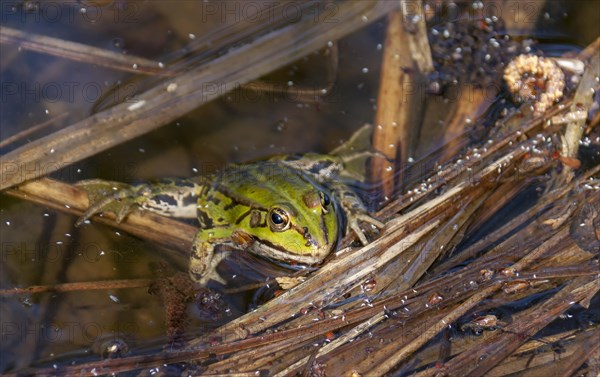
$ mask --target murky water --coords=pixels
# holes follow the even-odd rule
[[[294,90],[285,95],[244,90],[233,91],[164,127],[53,173],[52,177],[71,183],[82,179],[98,178],[128,182],[137,182],[159,177],[181,177],[214,172],[228,163],[247,161],[281,153],[302,152],[327,152],[349,137],[354,130],[374,119],[385,24],[379,21],[339,41],[339,69],[332,93],[316,104],[299,101]],[[1,297],[0,318],[1,322],[0,371],[19,371],[31,366],[48,366],[105,357],[108,348],[119,354],[136,353],[165,346],[165,330],[163,304],[157,296],[148,294],[148,288],[92,290]],[[186,261],[175,254],[105,226],[91,223],[75,229],[75,217],[2,194],[0,234],[1,243],[0,288],[124,279],[152,278],[160,264],[181,271],[186,271]],[[0,16],[2,26],[90,45],[116,52],[161,61],[181,53],[184,46],[224,23],[233,23],[247,11],[241,3],[149,2],[3,2]],[[66,125],[91,114],[101,100],[109,104],[119,102],[144,85],[144,80],[128,81],[132,74],[23,49],[11,44],[2,44],[0,59],[2,86],[1,139],[66,113],[61,125]],[[575,44],[584,46],[599,35],[598,19],[583,7],[597,8],[591,1],[568,5],[552,1],[532,36],[572,49]],[[321,50],[265,78],[280,86],[318,88],[327,86],[327,57]],[[227,300],[229,310],[217,321],[198,320],[198,309],[190,308],[189,334],[198,334],[245,311],[249,304],[246,296]],[[440,143],[435,128],[446,112],[442,103],[439,111],[428,115],[420,151],[425,154]],[[4,148],[3,153],[50,132],[51,127]],[[114,89],[119,80],[129,84]]]

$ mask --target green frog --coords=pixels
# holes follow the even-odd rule
[[[379,228],[384,227],[382,223],[370,216],[360,199],[349,186],[341,182],[342,177],[353,176],[344,167],[350,158],[337,154],[326,155],[311,154],[276,156],[267,160],[243,164],[232,164],[213,176],[190,179],[164,179],[154,183],[131,186],[119,183],[97,180],[82,181],[78,184],[87,191],[93,203],[78,221],[78,225],[98,212],[107,211],[116,212],[118,223],[135,208],[177,218],[196,218],[201,226],[194,239],[189,266],[190,277],[201,284],[214,267],[211,263],[216,245],[227,244],[276,261],[315,265],[320,263],[333,250],[344,232],[353,231],[363,244],[367,244],[367,238],[359,226],[360,220]]]

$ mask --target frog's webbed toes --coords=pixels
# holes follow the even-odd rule
[[[386,225],[374,218],[365,213],[353,213],[348,220],[348,226],[355,234],[359,239],[363,245],[367,245],[369,243],[363,231],[359,225],[359,220],[373,225],[374,226],[379,229],[383,228]]]
[[[354,215],[360,220],[366,222],[375,226],[376,228],[381,229],[386,226],[385,225],[385,224],[375,218],[368,215],[369,214],[363,213],[365,214],[360,214]]]
[[[362,244],[364,246],[368,244],[368,241],[364,233],[358,224],[358,221],[354,220],[355,221],[350,221],[348,225],[349,227],[355,234],[358,237]]]
[[[75,225],[78,226],[96,214],[102,212],[113,212],[116,216],[116,222],[119,223],[132,211],[132,207],[137,204],[135,198],[137,194],[130,185],[116,182],[97,180],[87,180],[76,183],[76,185],[87,193],[90,204],[89,207],[76,222]]]
[[[191,279],[197,283],[204,284],[208,279],[207,274],[214,269],[211,269],[215,244],[209,240],[211,232],[209,231],[199,231],[195,236],[192,247],[192,252],[190,257],[189,272]]]
[[[115,220],[117,224],[121,223],[121,222],[133,209],[132,207],[134,206],[132,202],[123,202],[118,211],[116,214],[116,218]],[[116,201],[117,201],[121,198],[117,198]]]
[[[79,226],[83,223],[97,213],[102,212],[104,206],[108,205],[112,200],[112,198],[107,198],[103,200],[92,205],[79,217],[75,223],[76,228],[77,227]]]

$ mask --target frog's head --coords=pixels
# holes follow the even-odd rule
[[[256,254],[277,260],[307,264],[315,264],[320,262],[331,252],[338,240],[339,234],[339,211],[336,205],[327,192],[311,187],[311,189],[295,193],[299,196],[294,200],[272,203],[268,210],[253,213],[249,216],[250,234],[255,238],[250,250]]]

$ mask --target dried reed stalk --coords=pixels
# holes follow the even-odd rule
[[[421,91],[424,81],[424,75],[432,71],[433,67],[426,30],[424,17],[420,17],[417,22],[413,25],[412,14],[395,11],[388,16],[388,20],[379,86],[377,109],[373,139],[373,145],[383,156],[373,156],[372,161],[371,173],[373,181],[378,183],[384,196],[390,199],[393,195],[396,181],[402,182],[402,177],[398,175],[407,159],[410,151],[410,138],[415,136],[423,107],[424,96]],[[406,1],[401,8],[405,12],[415,6],[418,10],[422,9],[421,1],[407,5]],[[414,32],[408,31],[407,28],[415,28]],[[405,53],[408,45],[410,53]]]
[[[119,53],[83,44],[47,36],[25,32],[4,26],[0,27],[0,44],[10,44],[25,49],[69,59],[93,65],[97,65],[128,72],[145,74],[170,76],[172,74],[160,66],[158,62],[143,58]]]

